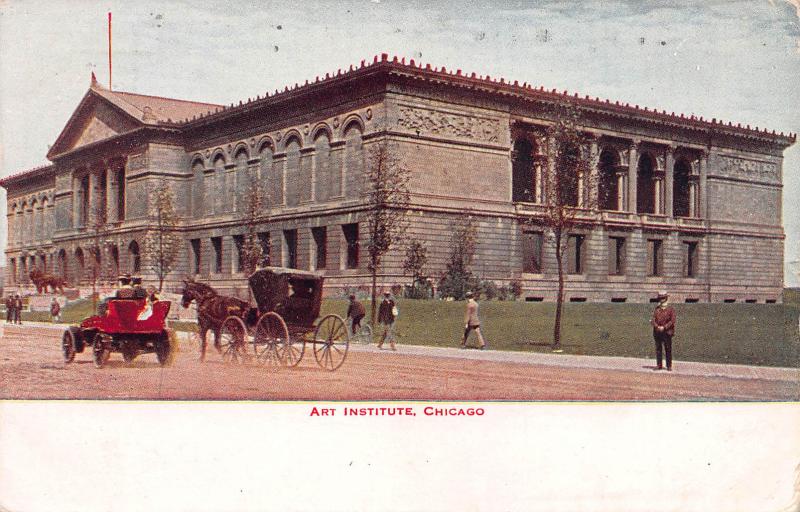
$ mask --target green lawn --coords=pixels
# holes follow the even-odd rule
[[[674,357],[678,360],[793,367],[800,367],[800,341],[797,330],[800,304],[676,304],[675,308],[678,316],[677,332],[673,342]],[[567,354],[641,357],[654,357],[654,347],[649,322],[652,311],[651,304],[565,303],[562,327],[562,347]],[[482,301],[480,310],[484,337],[493,349],[520,351],[550,352],[555,304],[515,302]],[[463,332],[464,302],[401,300],[397,302],[400,310],[397,327],[400,343],[457,347]],[[324,303],[322,314],[332,312],[344,315],[348,303],[344,300],[329,300]]]
[[[798,316],[800,312],[800,292],[787,289],[785,304],[675,304],[678,317],[677,332],[673,343],[675,358],[680,360],[792,367],[800,367],[800,336],[798,332]],[[562,328],[562,345],[566,354],[642,357],[653,357],[654,350],[649,323],[652,308],[651,304],[571,303],[565,305]],[[555,305],[548,303],[481,301],[482,331],[492,349],[522,351],[550,352]],[[399,343],[458,347],[463,330],[463,313],[466,303],[428,300],[398,300],[399,314],[397,328]],[[63,322],[76,323],[91,313],[91,300],[81,300],[61,309]],[[323,302],[321,316],[328,313],[346,314],[347,300],[330,299]],[[46,312],[23,313],[23,319],[49,321],[49,316]],[[172,325],[179,330],[196,330],[196,323],[180,322]]]

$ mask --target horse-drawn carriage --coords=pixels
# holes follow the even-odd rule
[[[166,317],[172,304],[168,301],[159,301],[151,302],[146,298],[112,298],[106,302],[98,315],[91,316],[82,321],[79,326],[70,326],[64,333],[62,339],[62,350],[65,362],[73,362],[76,353],[82,353],[87,345],[92,347],[93,360],[96,368],[102,368],[109,358],[111,352],[121,352],[125,362],[130,363],[140,354],[155,353],[160,365],[165,366],[171,361],[175,340],[173,332],[165,327]]]
[[[257,304],[255,308],[247,302],[237,298],[220,296],[208,285],[186,280],[182,303],[185,308],[194,300],[198,305],[198,321],[200,328],[201,359],[205,358],[206,334],[210,330],[215,334],[215,345],[225,361],[239,363],[254,362],[268,366],[297,366],[303,358],[307,344],[312,345],[315,359],[319,366],[330,371],[338,369],[345,360],[349,346],[349,334],[343,319],[339,315],[330,314],[317,321],[320,311],[324,278],[316,273],[277,267],[268,267],[255,271],[249,278],[249,285]]]

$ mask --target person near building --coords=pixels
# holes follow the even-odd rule
[[[61,322],[61,313],[60,315],[61,308],[60,304],[57,299],[53,296],[50,307],[51,323]]]
[[[662,369],[662,347],[666,360],[666,367],[667,371],[672,371],[672,340],[675,331],[676,317],[675,311],[669,303],[669,295],[664,291],[660,291],[657,298],[659,302],[653,313],[651,324],[653,328],[653,336],[656,348],[656,354],[657,370]]]
[[[466,348],[466,344],[470,333],[473,329],[476,333],[480,344],[479,347],[482,351],[487,346],[480,330],[480,322],[478,314],[479,307],[472,292],[466,292],[467,302],[465,314],[465,330],[461,344],[461,348]]]
[[[362,303],[357,300],[355,294],[349,294],[349,304],[347,312],[347,317],[351,322],[351,333],[356,334],[360,329],[360,323],[366,313],[365,308]]]
[[[384,292],[384,297],[379,307],[378,316],[378,323],[384,325],[384,331],[382,337],[377,346],[380,350],[384,343],[388,340],[391,350],[396,350],[395,341],[394,324],[398,311],[389,291]]]
[[[6,323],[13,323],[15,318],[14,313],[14,307],[15,303],[14,299],[13,294],[9,294],[5,301],[7,312]]]
[[[14,299],[14,323],[22,324],[21,319],[21,312],[23,308],[23,300],[17,292]]]

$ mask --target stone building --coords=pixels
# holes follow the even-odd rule
[[[536,221],[542,210],[542,136],[552,106],[569,101],[582,111],[590,151],[597,160],[595,188],[580,181],[575,196],[580,209],[590,196],[599,198],[599,207],[583,213],[590,222],[569,240],[567,300],[648,302],[659,289],[668,289],[678,302],[780,302],[783,284],[782,153],[797,137],[593,98],[393,59],[383,55],[374,61],[274,93],[225,106],[110,91],[93,82],[47,155],[52,164],[0,179],[8,194],[7,287],[24,285],[33,266],[65,276],[72,286],[88,283],[97,268],[101,279],[111,279],[121,271],[149,273],[142,255],[143,237],[153,221],[148,208],[148,193],[162,180],[174,188],[185,250],[178,269],[168,279],[167,287],[177,287],[180,278],[190,273],[230,293],[246,294],[238,256],[243,234],[243,197],[251,176],[261,183],[269,198],[258,231],[272,264],[323,271],[329,291],[367,283],[363,175],[371,145],[389,139],[399,158],[412,171],[409,237],[428,245],[431,276],[443,272],[454,224],[469,214],[479,231],[473,273],[501,284],[520,279],[526,301],[554,300],[556,285],[554,247]],[[398,247],[386,258],[379,280],[386,285],[410,281],[401,273],[404,247]]]

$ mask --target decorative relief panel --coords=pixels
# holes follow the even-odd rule
[[[415,131],[421,134],[429,134],[459,137],[491,142],[498,142],[500,137],[500,124],[498,120],[448,113],[427,109],[401,106],[397,125],[407,130]]]
[[[760,180],[775,181],[779,181],[778,168],[776,164],[768,162],[745,159],[718,155],[717,174],[730,177]]]

